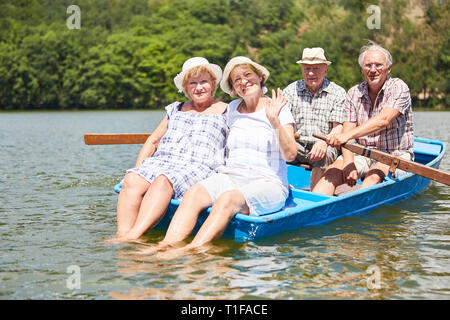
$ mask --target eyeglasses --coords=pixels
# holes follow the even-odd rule
[[[377,63],[371,64],[369,63],[364,65],[364,69],[369,70],[371,70],[373,66],[374,68],[375,66],[375,69],[379,71],[380,70],[382,70],[385,66],[385,65],[381,63]]]

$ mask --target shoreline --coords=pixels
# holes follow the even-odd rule
[[[58,109],[26,109],[4,110],[0,110],[0,113],[19,113],[40,112],[90,112],[94,111],[101,112],[111,112],[118,111],[116,112],[131,111],[165,111],[164,107],[159,108],[122,108],[100,109]],[[436,108],[416,107],[412,107],[413,112],[450,112],[450,107],[442,108]]]

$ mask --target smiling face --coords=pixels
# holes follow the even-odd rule
[[[382,87],[387,78],[387,77],[391,70],[391,67],[387,67],[386,58],[383,52],[376,50],[371,50],[366,52],[363,62],[362,68],[362,72],[369,86],[369,89],[377,91]]]
[[[211,75],[208,71],[204,71],[194,75],[188,75],[183,86],[184,89],[189,98],[195,103],[204,103],[211,99],[214,95],[216,89],[215,80],[212,79]]]
[[[324,64],[302,64],[302,74],[306,85],[310,90],[310,91],[314,93],[322,86],[324,79],[328,72],[328,68],[327,64],[323,63]]]
[[[229,80],[234,90],[238,96],[243,97],[247,95],[256,94],[261,94],[261,89],[262,85],[263,77],[259,75],[248,65],[244,65],[246,64],[234,67],[230,74]]]

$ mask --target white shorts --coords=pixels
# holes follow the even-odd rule
[[[249,209],[250,215],[254,215],[259,216],[277,211],[284,207],[287,198],[289,194],[289,189],[277,180],[259,175],[252,169],[228,168],[223,166],[218,169],[218,173],[214,174],[206,179],[199,182],[207,191],[211,198],[213,203],[225,192],[233,190],[237,190],[242,193]]]
[[[372,166],[376,164],[378,162],[377,161],[370,158],[355,154],[354,157],[354,163],[356,167],[358,175],[358,178],[364,178]],[[409,152],[405,151],[395,151],[390,155],[395,156],[396,156],[403,159],[410,160],[411,160],[411,155]],[[406,172],[402,170],[398,169],[395,172],[394,176],[399,177],[405,174],[406,174]],[[343,156],[342,155],[337,158],[337,160],[343,160]]]

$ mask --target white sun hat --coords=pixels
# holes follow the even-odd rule
[[[185,61],[182,67],[182,72],[176,75],[174,79],[174,82],[180,93],[183,92],[183,81],[186,74],[190,69],[200,66],[206,67],[211,73],[215,75],[217,83],[221,80],[222,76],[222,70],[219,65],[209,63],[208,59],[201,57],[194,57]]]
[[[220,86],[223,91],[232,97],[236,97],[236,95],[232,94],[232,87],[230,87],[228,80],[231,72],[235,66],[242,64],[248,64],[252,65],[255,69],[259,70],[263,76],[264,84],[270,76],[270,72],[264,67],[256,63],[250,59],[244,56],[236,56],[229,61],[225,67],[222,79],[220,83]]]
[[[296,62],[298,64],[325,64],[329,65],[332,63],[326,59],[323,48],[318,47],[316,48],[305,48],[303,51],[302,55],[302,59]]]

